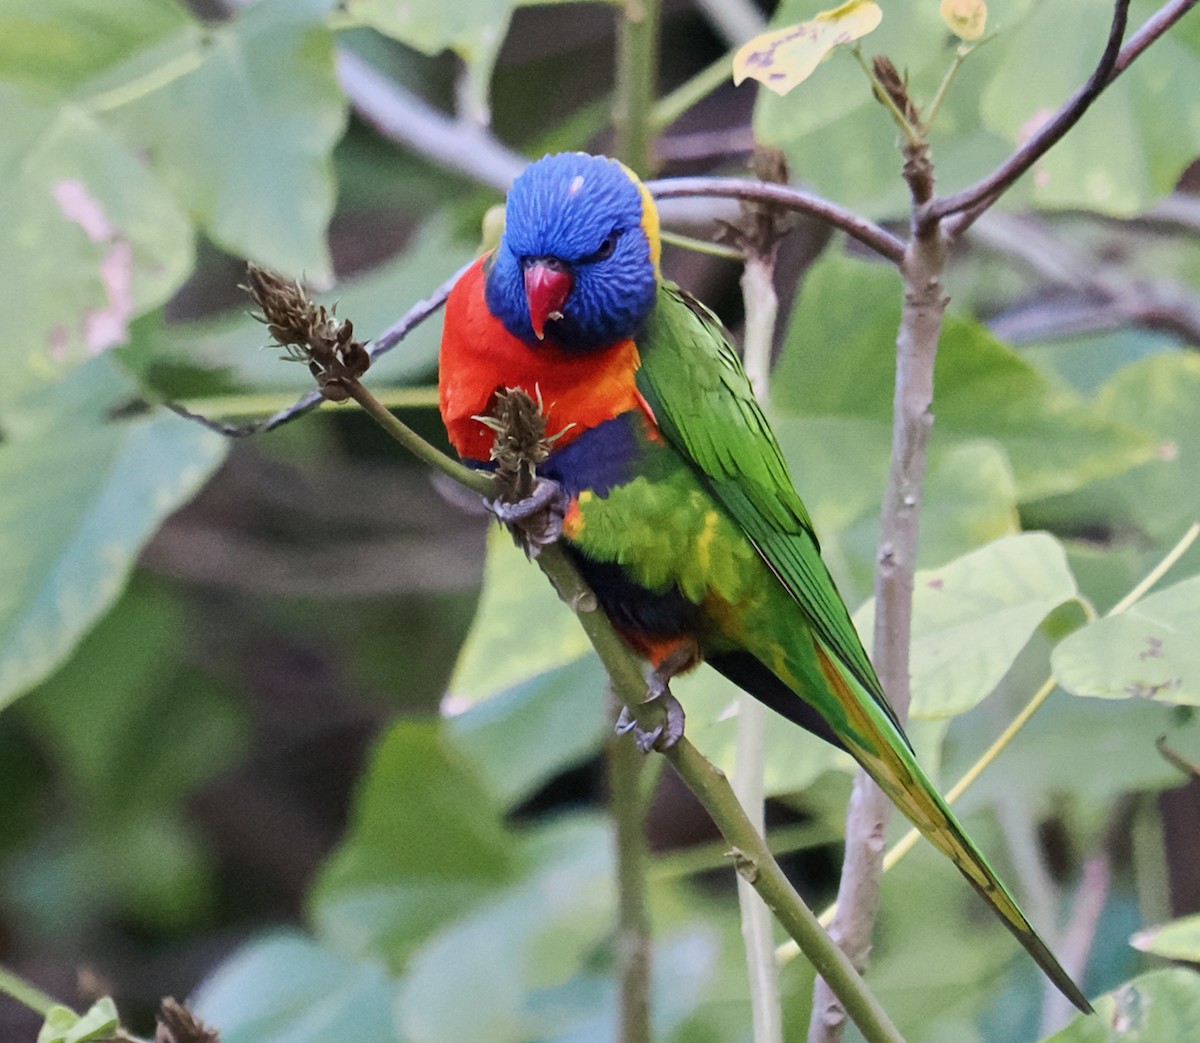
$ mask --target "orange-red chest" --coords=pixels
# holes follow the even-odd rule
[[[636,347],[631,339],[597,351],[569,353],[545,341],[532,348],[506,331],[500,321],[489,312],[484,295],[484,259],[480,258],[458,281],[447,299],[439,364],[439,402],[443,420],[452,444],[461,457],[487,461],[495,434],[474,417],[491,413],[493,396],[498,389],[519,387],[535,398],[540,394],[547,416],[547,430],[551,436],[568,428],[556,444],[564,446],[589,429],[633,408],[650,413],[635,384],[635,374],[640,362]]]

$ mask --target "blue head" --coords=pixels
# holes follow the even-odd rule
[[[625,166],[613,160],[579,153],[551,154],[532,164],[517,178],[507,198],[505,230],[486,280],[487,305],[511,334],[534,346],[545,336],[564,349],[583,351],[603,347],[632,336],[647,317],[655,301],[660,250],[657,212],[647,190]]]

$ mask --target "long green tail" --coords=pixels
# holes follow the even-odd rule
[[[1024,915],[1011,894],[997,876],[917,762],[904,735],[855,680],[823,649],[818,650],[821,668],[848,720],[849,730],[835,724],[844,745],[892,801],[936,848],[949,857],[1061,992],[1083,1013],[1093,1013],[1092,1006]]]

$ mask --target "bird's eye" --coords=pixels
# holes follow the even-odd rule
[[[608,258],[614,253],[620,233],[621,229],[615,229],[602,241],[596,250],[585,259],[588,262],[600,261]]]

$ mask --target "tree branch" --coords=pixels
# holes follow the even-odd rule
[[[1097,66],[1088,80],[1071,98],[1004,162],[979,182],[951,196],[933,200],[917,210],[914,223],[917,234],[925,234],[950,215],[959,214],[963,216],[952,226],[944,229],[947,235],[954,237],[962,233],[982,211],[976,209],[988,207],[1074,126],[1109,83],[1116,64],[1125,30],[1130,0],[1116,0],[1107,43]]]
[[[939,336],[947,300],[939,282],[946,258],[945,242],[934,227],[909,241],[901,266],[905,292],[897,341],[891,460],[883,502],[875,584],[876,614],[872,659],[886,694],[902,724],[906,718],[910,699],[909,664],[914,576],[927,441],[932,422],[933,375]],[[885,827],[891,812],[891,803],[862,769],[856,775],[847,817],[845,853],[836,914],[830,932],[858,969],[866,966],[878,906]],[[834,1043],[842,1037],[846,1021],[842,1009],[824,980],[815,983],[809,1043]],[[909,185],[914,212],[924,205],[932,194],[933,172],[926,144],[905,145],[904,176]]]
[[[940,224],[945,235],[952,239],[961,236],[979,216],[1025,173],[1076,124],[1100,94],[1149,46],[1196,5],[1197,0],[1171,0],[1142,25],[1125,47],[1121,48],[1127,22],[1129,0],[1116,0],[1113,17],[1106,46],[1091,77],[1049,120],[1005,161],[983,180],[953,195],[933,200],[916,212],[914,226],[919,235]]]
[[[738,178],[694,177],[662,179],[647,182],[646,186],[655,198],[663,200],[684,197],[732,198],[745,201],[775,204],[786,209],[814,216],[843,231],[897,266],[904,256],[905,244],[902,240],[875,223],[823,198],[791,187]]]

